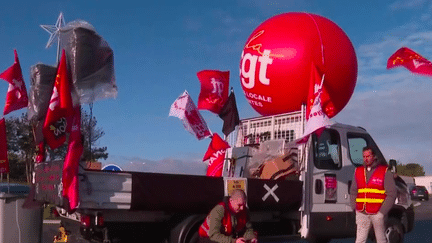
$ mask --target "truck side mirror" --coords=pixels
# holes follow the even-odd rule
[[[391,172],[395,174],[397,173],[397,161],[393,159],[390,159],[389,161],[389,165],[388,167]]]

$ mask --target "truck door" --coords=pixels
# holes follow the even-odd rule
[[[344,134],[335,129],[325,129],[319,137],[315,133],[312,137],[312,143],[310,148],[308,168],[311,173],[309,175],[311,180],[309,186],[311,196],[310,201],[310,219],[309,224],[310,234],[318,237],[326,238],[336,234],[338,236],[349,232],[347,225],[348,214],[352,214],[352,210],[349,204],[350,200],[348,190],[348,183],[352,178],[355,168],[351,163],[347,164],[346,148],[347,144]]]

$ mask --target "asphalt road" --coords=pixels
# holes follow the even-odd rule
[[[405,239],[404,242],[415,243],[428,243],[432,242],[432,233],[430,229],[432,229],[432,200],[428,201],[423,201],[421,202],[415,201],[415,205],[417,205],[415,208],[415,223],[413,231],[405,235]],[[53,241],[54,235],[56,235],[58,231],[58,223],[53,222],[49,223],[44,223],[43,230],[42,243],[52,243]],[[332,243],[351,243],[356,240],[353,238],[349,238],[347,239],[335,239],[330,242]],[[289,243],[294,242],[298,243],[307,241],[289,241],[287,242],[276,242],[279,243]]]
[[[420,202],[418,201],[414,201],[415,209],[415,222],[413,230],[409,233],[405,235],[404,242],[415,243],[432,243],[432,232],[429,230],[432,229],[432,200],[430,201],[424,201]],[[351,243],[355,241],[353,237],[348,239],[335,239],[330,242],[332,243]],[[368,241],[368,243],[372,243],[372,241]]]

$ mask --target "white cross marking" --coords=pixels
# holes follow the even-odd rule
[[[279,200],[279,199],[275,193],[274,194],[275,190],[279,187],[278,186],[276,183],[271,189],[267,184],[264,184],[264,187],[267,191],[267,193],[263,196],[262,200],[265,201],[271,194],[277,203]]]

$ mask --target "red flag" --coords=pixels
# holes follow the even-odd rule
[[[53,149],[57,148],[65,142],[66,138],[67,126],[68,120],[73,113],[73,110],[71,94],[66,63],[65,51],[63,50],[58,69],[56,79],[54,85],[53,92],[51,97],[49,106],[43,128],[43,133],[47,144]]]
[[[321,106],[320,97],[322,94],[322,90],[318,90],[318,91],[315,95],[314,103],[307,118],[307,120],[304,133],[297,143],[303,143],[307,142],[308,139],[310,134],[314,133],[314,132],[319,136],[325,128],[325,127],[330,126],[334,124],[323,111]]]
[[[9,173],[9,164],[7,150],[7,142],[6,129],[5,120],[6,119],[2,118],[0,120],[0,173]]]
[[[432,63],[412,50],[406,47],[402,47],[393,54],[388,60],[387,65],[387,70],[399,66],[403,66],[411,72],[426,75],[432,75]]]
[[[40,141],[36,147],[36,151],[35,149],[36,154],[35,161],[36,163],[40,163],[44,161],[45,159],[45,145],[43,141],[41,141],[41,143]]]
[[[212,139],[207,151],[203,157],[203,161],[209,160],[209,164],[208,166],[206,175],[209,176],[218,177],[222,176],[222,173],[224,161],[225,157],[226,149],[230,148],[229,144],[225,141],[216,133],[214,133],[212,137]]]
[[[82,153],[83,153],[83,147],[81,137],[81,115],[80,106],[77,106],[74,110],[74,115],[72,119],[71,132],[70,132],[68,148],[63,167],[62,184],[63,182],[63,191],[62,195],[68,199],[69,203],[70,211],[75,210],[79,203],[78,171],[78,168]]]
[[[320,99],[321,101],[321,105],[322,109],[329,118],[335,116],[335,107],[326,88],[325,83],[323,80],[323,74],[322,76],[316,66],[312,61],[311,68],[310,80],[309,89],[307,102],[306,113],[306,117],[309,117],[310,112],[314,104],[314,101],[316,97],[316,94],[320,88],[321,91]]]
[[[181,96],[177,98],[171,106],[169,116],[173,116],[177,117],[182,120],[184,126],[187,131],[194,135],[200,140],[206,137],[211,136],[211,133],[207,126],[205,121],[200,114],[187,91],[185,91]]]
[[[10,83],[9,84],[8,91],[6,97],[6,103],[4,109],[4,115],[6,115],[13,111],[23,108],[28,106],[28,98],[26,89],[22,74],[22,73],[16,49],[14,51],[15,59],[14,64],[7,69],[2,73],[0,74],[0,78]]]
[[[219,114],[224,104],[228,97],[229,75],[229,71],[207,70],[203,70],[197,73],[198,78],[201,84],[201,90],[199,96],[197,105],[198,109],[205,109],[217,114]]]

